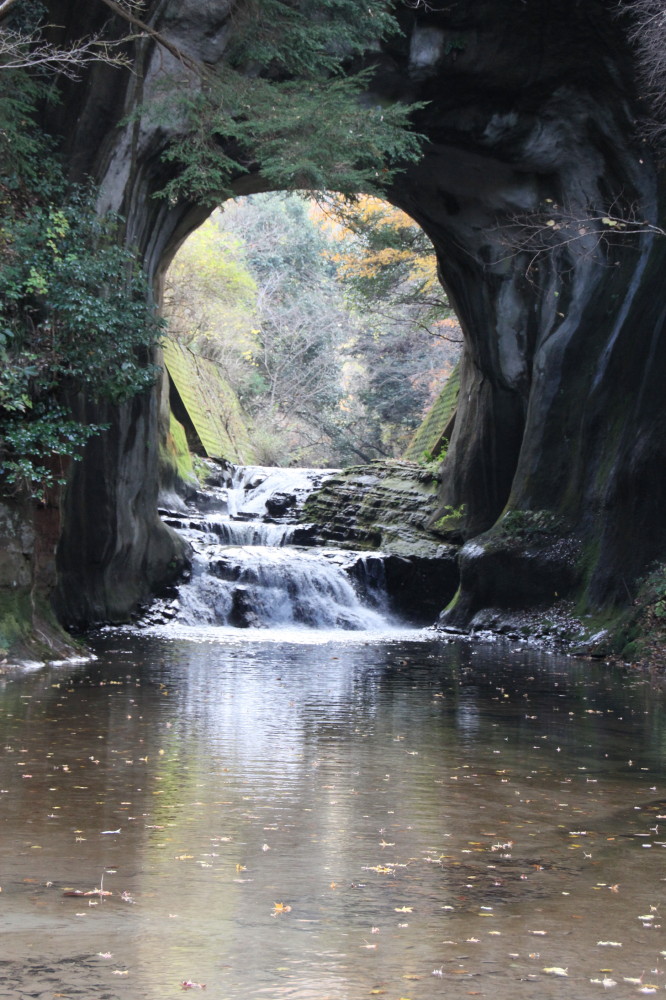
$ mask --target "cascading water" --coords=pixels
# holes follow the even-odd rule
[[[235,627],[295,627],[326,629],[387,630],[387,621],[382,613],[386,605],[381,558],[363,553],[292,545],[302,503],[332,472],[327,470],[236,467],[218,478],[220,484],[201,491],[186,512],[161,511],[164,520],[186,537],[193,551],[191,580],[180,586],[176,599],[161,602],[148,616],[147,621],[169,617],[188,625],[223,625]]]

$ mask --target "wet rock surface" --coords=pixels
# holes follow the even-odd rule
[[[433,557],[436,553],[443,556],[448,547],[430,525],[438,507],[438,479],[434,473],[414,463],[395,461],[386,462],[378,461],[366,466],[354,466],[335,473],[307,501],[304,508],[304,517],[313,524],[309,534],[313,543],[338,544],[344,547],[380,548],[385,552],[398,555]]]
[[[368,466],[358,466],[339,471],[306,501],[302,515],[313,523],[295,533],[303,544],[337,545],[343,548],[366,548],[382,551],[387,591],[394,608],[423,622],[432,621],[453,597],[459,584],[458,546],[445,542],[431,524],[438,510],[438,480],[433,472],[414,463],[377,461]]]

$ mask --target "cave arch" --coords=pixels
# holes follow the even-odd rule
[[[400,9],[405,35],[375,57],[374,89],[380,98],[427,101],[415,125],[428,139],[425,156],[397,181],[387,196],[419,223],[438,249],[443,283],[460,318],[465,336],[459,415],[444,472],[441,505],[465,506],[467,544],[461,554],[462,592],[453,618],[466,622],[481,607],[548,599],[568,589],[593,608],[625,601],[648,564],[666,551],[662,384],[666,365],[663,297],[659,290],[666,243],[645,226],[623,240],[605,240],[602,255],[583,238],[557,239],[535,254],[523,235],[530,219],[584,226],[614,214],[659,225],[660,181],[645,149],[635,136],[635,70],[632,52],[611,0],[521,3],[517,0],[459,0],[442,6],[414,3]],[[68,492],[59,560],[58,609],[68,623],[122,617],[178,564],[178,548],[155,519],[157,398],[135,400],[111,418],[114,429],[105,442],[93,443]],[[120,210],[155,282],[176,247],[207,213],[207,207],[153,200],[166,174],[160,155],[166,136],[158,129],[118,126],[122,110],[139,100],[139,82],[101,67],[93,72],[77,119],[66,117],[81,95],[69,84],[55,126],[65,135],[74,174],[93,173],[101,182],[100,207]],[[153,5],[154,24],[190,55],[214,63],[223,60],[228,3],[165,2]],[[94,14],[82,3],[53,2],[54,22],[94,27]],[[142,49],[144,90],[170,59],[147,40]],[[261,179],[250,176],[236,185],[242,194],[261,187]]]

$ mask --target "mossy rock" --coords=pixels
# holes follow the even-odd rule
[[[406,449],[403,457],[407,460],[414,461],[421,461],[424,455],[438,456],[446,446],[451,433],[457,407],[460,384],[460,376],[459,365],[456,365],[439,395],[416,430]]]
[[[168,338],[163,346],[164,363],[182,404],[208,457],[243,464],[252,464],[256,458],[250,441],[247,418],[235,393],[216,364],[194,353],[184,345]]]
[[[65,659],[83,653],[83,647],[64,631],[58,623],[45,596],[36,594],[25,588],[10,589],[2,588],[0,592],[0,661],[6,661],[10,666],[28,661],[48,662],[57,659]]]

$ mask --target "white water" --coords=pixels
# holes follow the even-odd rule
[[[207,490],[199,500],[199,509],[192,509],[185,515],[170,514],[166,520],[186,537],[193,550],[192,579],[180,587],[177,599],[161,609],[182,624],[272,628],[343,629],[385,631],[387,627],[381,561],[376,555],[327,549],[298,547],[291,544],[299,509],[308,494],[332,473],[326,470],[243,467],[233,470],[226,485]],[[268,509],[283,509],[280,518],[270,517]]]

